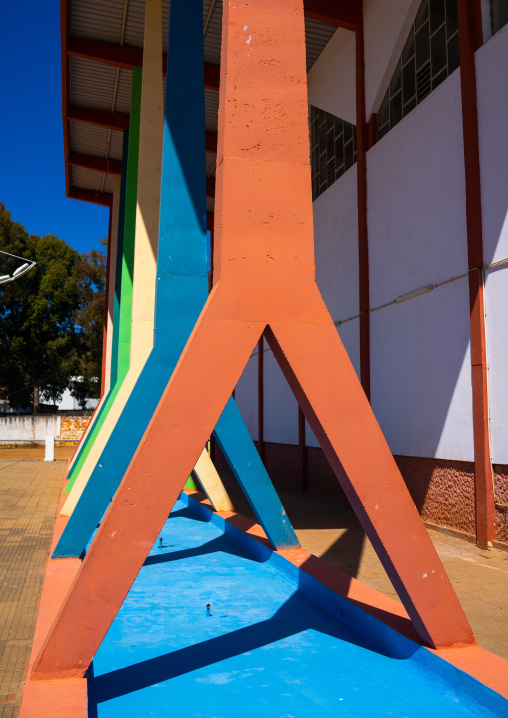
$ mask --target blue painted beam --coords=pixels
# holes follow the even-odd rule
[[[157,274],[157,292],[155,318],[155,345],[103,452],[68,522],[53,555],[57,558],[80,556],[108,506],[139,444],[166,387],[175,366],[208,296],[208,271],[206,213],[205,129],[204,118],[202,0],[173,0],[170,11],[168,63],[172,70],[167,79],[161,191],[161,206]],[[299,543],[236,406],[231,398],[216,428],[215,434],[259,521],[273,546],[277,548],[296,547]]]

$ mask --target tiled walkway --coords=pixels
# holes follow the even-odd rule
[[[0,451],[0,718],[11,718],[17,715],[28,661],[56,511],[66,464],[62,459],[50,464],[42,461],[43,450],[30,452],[28,461],[18,450]],[[437,532],[430,532],[434,542],[480,644],[494,653],[508,659],[508,553],[495,550],[481,552],[473,545]],[[334,499],[305,496],[290,490],[280,490],[280,496],[304,548],[321,557],[371,586],[395,598],[394,591],[370,544],[366,539],[353,513]],[[250,507],[233,482],[227,481],[237,511],[250,516]],[[68,458],[73,448],[56,449],[56,459]]]
[[[30,450],[34,460],[23,460],[18,458],[20,450],[13,450],[11,459],[0,458],[0,717],[7,718],[17,716],[31,648],[46,565],[66,463],[60,460],[53,463],[35,460],[37,454]]]

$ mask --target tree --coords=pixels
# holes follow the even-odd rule
[[[37,262],[36,267],[18,280],[0,285],[0,370],[1,382],[12,405],[18,407],[32,403],[34,415],[39,412],[40,399],[58,401],[69,384],[69,379],[83,368],[83,352],[86,323],[87,303],[94,304],[91,288],[95,283],[87,280],[84,265],[88,262],[62,240],[50,234],[44,237],[29,235],[21,225],[13,222],[9,212],[0,202],[0,249]],[[0,274],[11,273],[19,265],[19,261],[0,254]],[[100,348],[102,341],[101,336],[97,341]]]
[[[88,398],[97,398],[100,393],[100,381],[102,365],[102,353],[106,274],[106,256],[102,251],[93,250],[82,255],[74,268],[72,280],[79,298],[79,304],[74,314],[78,352],[79,356],[77,374],[79,379],[72,383],[71,393],[76,397],[81,407],[85,408]],[[107,244],[107,240],[102,240],[102,244]]]

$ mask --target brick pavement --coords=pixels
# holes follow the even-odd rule
[[[12,449],[8,460],[0,453],[0,660],[0,718],[12,718],[17,715],[32,642],[41,590],[66,463],[62,460],[51,463],[37,460],[33,449],[29,449],[32,460],[20,459],[20,449]],[[497,550],[485,552],[462,540],[431,530],[430,535],[438,551],[480,644],[497,655],[508,659],[508,607],[505,598],[508,593],[508,553]],[[351,509],[336,499],[304,495],[290,489],[279,489],[279,494],[303,547],[360,580],[392,597],[397,599],[393,588]],[[248,516],[253,516],[249,506],[235,481],[221,467],[221,473],[234,501],[236,510]],[[64,446],[56,458],[67,459],[74,449]]]
[[[11,718],[18,715],[22,691],[29,660],[46,566],[66,463],[65,461],[46,462],[38,460],[22,460],[14,456],[10,459],[0,459],[0,717]],[[19,450],[12,450],[15,455]]]

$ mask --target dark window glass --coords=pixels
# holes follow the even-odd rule
[[[412,29],[407,40],[402,53],[402,62],[403,66],[409,59],[411,59],[414,54],[415,50],[414,45],[414,30]]]
[[[459,36],[457,32],[448,42],[448,75],[458,68],[460,63],[459,48]]]
[[[502,27],[508,23],[508,0],[491,0],[492,26],[493,33],[496,33]]]
[[[341,135],[336,139],[335,144],[335,165],[337,170],[344,164],[343,135],[341,132]]]
[[[389,90],[385,95],[380,107],[378,114],[378,128],[382,127],[385,123],[389,121]]]
[[[353,153],[354,149],[352,140],[346,144],[344,148],[345,164],[345,170],[349,169],[353,164],[354,159],[353,158]]]
[[[446,67],[442,72],[432,78],[432,90],[433,90],[446,79],[447,75]]]
[[[311,158],[311,163],[312,171],[314,172],[318,165],[319,157],[319,149],[317,145],[312,151]]]
[[[429,14],[428,5],[428,0],[424,0],[421,5],[419,9],[416,17],[415,26],[416,29],[419,29],[422,24],[427,20]]]
[[[447,34],[450,38],[458,29],[458,19],[457,0],[445,0],[446,12]]]
[[[413,58],[408,64],[404,66],[402,74],[402,81],[403,103],[405,105],[412,99],[415,94],[416,90],[415,63]]]
[[[335,173],[335,161],[333,157],[332,157],[331,161],[328,162],[327,169],[327,179],[328,185],[332,185],[336,178]]]
[[[317,143],[318,139],[318,130],[317,121],[313,121],[311,125],[310,139],[311,143],[311,147],[315,147]]]
[[[326,151],[328,159],[329,159],[334,156],[334,140],[335,136],[334,134],[333,127],[332,126],[332,130],[327,133],[326,144]]]
[[[311,107],[309,113],[310,118],[315,118],[311,126],[311,142],[316,143],[311,146],[311,170],[313,199],[315,199],[340,177],[356,160],[355,154],[356,128],[351,124],[324,111]],[[347,143],[347,158],[346,160],[344,147]]]
[[[401,64],[399,59],[397,67],[392,77],[390,84],[390,95],[394,95],[401,87]]]
[[[416,66],[418,70],[430,59],[430,47],[429,28],[429,24],[425,23],[415,35],[416,55]]]
[[[320,147],[321,148],[325,149],[324,148],[326,141],[326,125],[324,122],[319,126],[318,139],[318,143]]]
[[[416,97],[413,97],[413,99],[403,106],[403,115],[404,117],[412,110],[416,107]]]
[[[402,118],[402,93],[398,92],[395,96],[391,97],[390,102],[390,128],[394,127]]]
[[[444,23],[445,19],[445,15],[444,0],[430,0],[430,23],[431,35]]]
[[[403,117],[404,117],[452,72],[459,66],[459,48],[457,10],[457,0],[423,0],[417,12],[414,24],[407,38],[400,58],[378,113],[378,140]],[[491,2],[506,7],[506,22],[508,22],[508,0],[491,0]]]
[[[312,178],[312,195],[314,201],[319,195],[319,179],[317,174],[316,176]]]
[[[431,39],[431,69],[433,77],[438,74],[447,67],[446,46],[446,34],[445,27],[443,27],[433,35]]]

